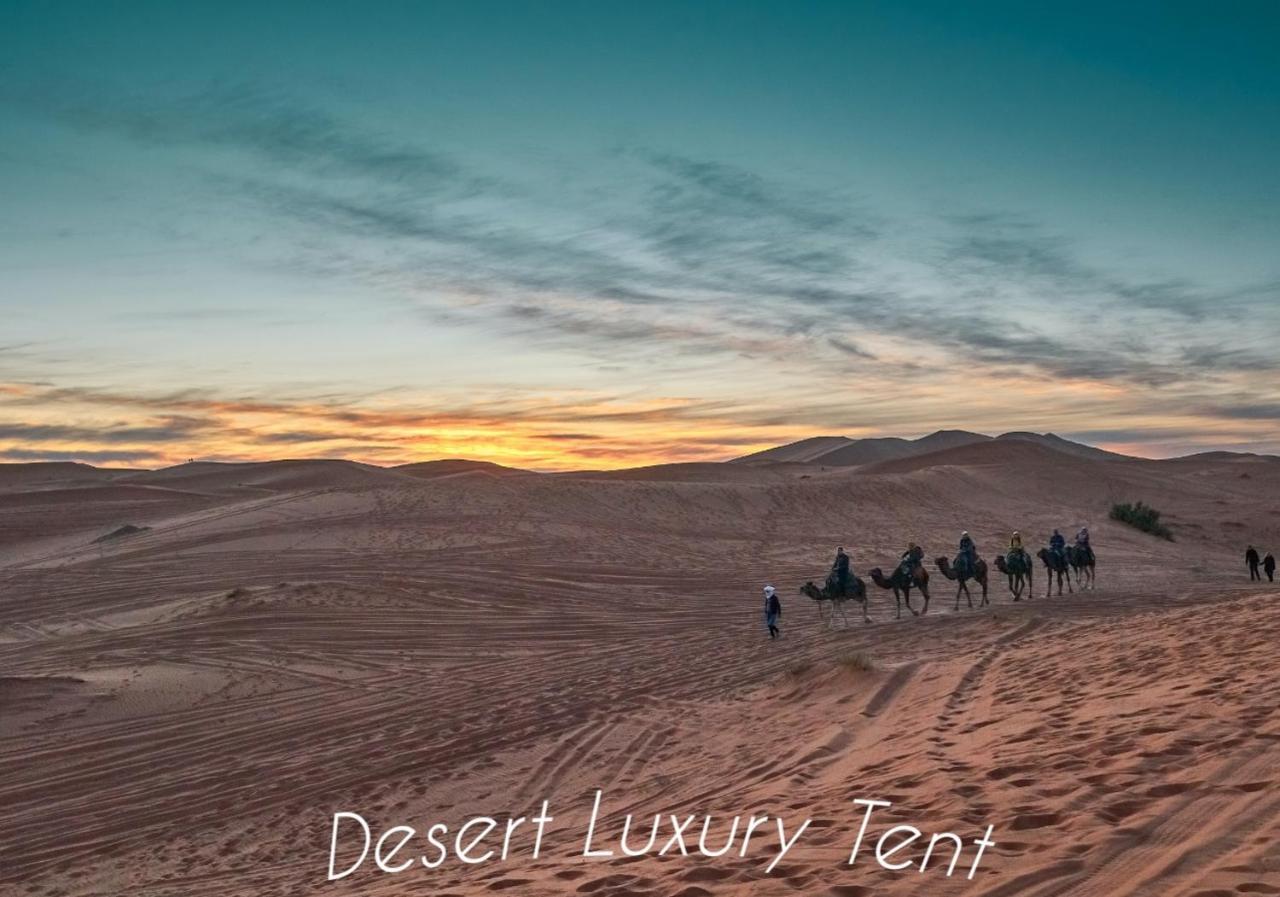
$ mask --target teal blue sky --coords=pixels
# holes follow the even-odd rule
[[[159,463],[189,456],[343,455],[382,462],[460,453],[545,467],[727,457],[764,444],[816,433],[922,433],[942,427],[1049,430],[1153,455],[1226,447],[1280,451],[1280,8],[1274,4],[1026,4],[18,3],[0,0],[0,385],[0,457]]]

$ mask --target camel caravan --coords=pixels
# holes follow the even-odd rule
[[[1047,573],[1046,597],[1052,595],[1056,579],[1058,595],[1062,596],[1064,583],[1069,594],[1095,588],[1096,557],[1090,544],[1087,528],[1082,528],[1071,547],[1056,528],[1047,545],[1035,552]],[[852,600],[860,606],[865,624],[872,622],[868,612],[867,585],[853,571],[850,555],[840,546],[824,584],[820,589],[812,580],[800,587],[800,592],[817,603],[828,628],[833,628],[837,612],[848,627],[845,605]],[[868,570],[867,575],[878,588],[894,593],[897,619],[901,619],[903,604],[914,617],[927,614],[930,600],[929,579],[924,550],[911,542],[888,577],[879,566]],[[988,606],[989,569],[986,561],[980,557],[969,532],[961,534],[958,553],[952,560],[942,555],[934,560],[942,576],[957,583],[954,611],[959,611],[962,594],[971,610],[975,607],[970,582],[981,588],[979,607]],[[1024,546],[1020,533],[1014,531],[1007,550],[993,559],[996,570],[1007,578],[1009,590],[1015,602],[1031,596],[1035,566],[1033,558]],[[912,589],[918,590],[923,599],[923,607],[919,611],[911,604]]]

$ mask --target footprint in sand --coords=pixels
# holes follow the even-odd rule
[[[1061,820],[1061,814],[1054,812],[1044,812],[1040,813],[1026,813],[1015,817],[1009,825],[1010,830],[1021,831],[1043,828],[1057,825]]]
[[[858,885],[837,885],[830,888],[828,892],[832,897],[865,897],[871,893],[870,888]]]

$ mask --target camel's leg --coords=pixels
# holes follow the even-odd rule
[[[921,615],[927,615],[930,601],[930,595],[927,586],[922,584],[919,587],[923,595],[924,601],[924,605],[921,612]]]
[[[974,606],[972,600],[971,594],[967,584],[963,583],[964,587],[965,595],[968,606],[969,609],[973,609]]]
[[[961,593],[964,589],[963,581],[958,585],[955,600],[955,604],[953,610],[958,612],[959,606],[959,602]]]
[[[988,582],[985,578],[981,583],[982,589],[982,597],[981,606],[989,606],[988,593]]]
[[[840,604],[840,610],[845,629],[849,628],[846,611],[844,605],[846,602],[841,601]]]

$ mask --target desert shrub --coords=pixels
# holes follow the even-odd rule
[[[1113,505],[1110,514],[1111,519],[1125,523],[1140,530],[1173,542],[1173,533],[1169,528],[1160,522],[1161,512],[1139,501],[1135,503],[1118,503]]]
[[[858,650],[845,652],[837,658],[837,662],[842,666],[855,671],[871,672],[877,669],[875,658],[869,652]]]
[[[812,662],[805,660],[801,660],[794,663],[787,669],[790,676],[800,677],[806,674],[812,667]]]

